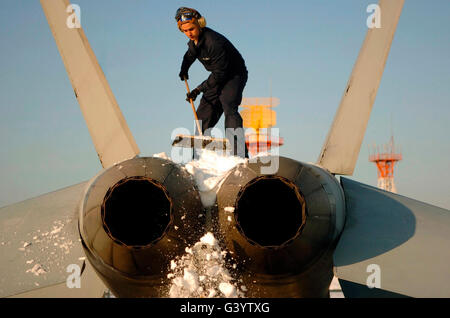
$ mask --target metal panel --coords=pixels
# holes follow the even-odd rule
[[[344,190],[346,203],[346,221],[343,232],[336,248],[334,256],[335,274],[338,278],[366,286],[368,278],[372,283],[375,275],[380,274],[379,279],[380,284],[378,289],[407,296],[418,297],[450,297],[450,211],[341,177],[341,182]],[[380,267],[376,270],[372,264]]]
[[[83,182],[60,190],[4,207],[0,209],[0,273],[0,297],[18,295],[33,290],[42,289],[66,282],[69,275],[66,268],[71,264],[75,264],[82,268],[85,257],[80,240],[78,229],[77,207],[87,183]],[[89,295],[86,290],[84,295]],[[43,297],[42,292],[39,297]]]
[[[89,262],[85,261],[84,268],[80,278],[80,288],[68,288],[66,281],[58,284],[42,288],[35,289],[24,293],[12,296],[11,298],[92,298],[97,298],[104,297],[108,290],[92,267]],[[70,276],[70,273],[66,274]]]
[[[381,28],[369,28],[363,44],[342,98],[341,102],[319,157],[317,163],[335,174],[352,175],[360,150],[361,145],[385,65],[404,2],[404,0],[380,0],[379,5],[381,12]]]
[[[137,156],[140,152],[104,75],[91,48],[82,28],[68,28],[67,21],[70,14],[65,11],[70,4],[68,0],[41,0],[42,6],[65,66],[93,141],[100,160],[104,168],[127,159]]]

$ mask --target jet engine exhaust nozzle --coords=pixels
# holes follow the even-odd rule
[[[235,167],[224,180],[217,194],[217,212],[216,221],[217,231],[222,238],[226,249],[237,264],[235,273],[240,276],[248,290],[246,297],[327,297],[330,283],[333,276],[332,251],[344,224],[345,214],[345,204],[343,192],[335,177],[320,167],[279,156],[275,158],[266,158],[255,163],[241,164]],[[278,159],[279,169],[273,174],[263,174],[264,162],[271,162]]]
[[[273,248],[281,248],[294,240],[301,232],[306,220],[305,201],[295,185],[287,179],[279,176],[261,176],[253,180],[244,186],[239,193],[236,200],[236,209],[235,214],[237,227],[246,238],[251,242],[262,247]],[[261,198],[268,198],[262,201]]]
[[[205,220],[198,216],[203,213],[203,208],[197,188],[191,175],[179,165],[161,158],[149,157],[127,160],[102,171],[89,182],[79,208],[79,230],[85,252],[89,261],[108,288],[118,297],[164,297],[164,290],[169,282],[167,275],[170,270],[170,261],[184,254],[185,248],[197,242],[203,234]]]

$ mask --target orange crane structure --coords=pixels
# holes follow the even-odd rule
[[[383,145],[383,151],[380,151],[379,147],[373,146],[374,151],[369,156],[369,161],[375,163],[377,167],[378,173],[378,180],[377,187],[381,189],[395,193],[397,193],[397,191],[394,180],[394,167],[396,163],[402,159],[402,154],[396,151],[394,144],[394,139],[391,135],[391,141],[387,144]]]
[[[279,105],[279,99],[270,97],[254,97],[252,98],[243,98],[240,106],[244,108],[240,113],[243,119],[243,126],[246,128],[253,128],[251,129],[246,129],[246,142],[250,155],[254,156],[260,153],[266,153],[271,150],[272,147],[278,147],[284,144],[283,138],[279,137],[278,130],[272,129],[276,124],[276,112],[270,108],[272,108]],[[275,134],[272,132],[278,132]]]

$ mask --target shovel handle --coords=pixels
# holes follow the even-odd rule
[[[200,136],[203,136],[201,127],[200,126],[196,111],[195,112],[195,107],[192,99],[190,97],[190,103],[192,107],[193,112],[194,112],[195,119],[198,131]],[[186,86],[188,94],[190,93],[190,91],[188,83],[186,77],[184,79]]]

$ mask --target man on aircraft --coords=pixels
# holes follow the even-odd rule
[[[179,75],[182,81],[188,78],[188,71],[193,62],[197,59],[204,65],[205,69],[211,72],[208,78],[186,95],[188,102],[190,98],[194,101],[199,94],[203,93],[200,103],[197,109],[197,115],[202,125],[202,133],[215,126],[224,112],[225,116],[226,136],[232,146],[232,155],[248,158],[248,154],[243,127],[243,121],[238,111],[242,98],[242,93],[248,78],[248,74],[244,59],[231,42],[222,35],[207,27],[205,20],[196,9],[182,7],[177,10],[175,17],[179,29],[189,38],[188,49],[184,56]],[[194,148],[194,157],[197,156]]]

